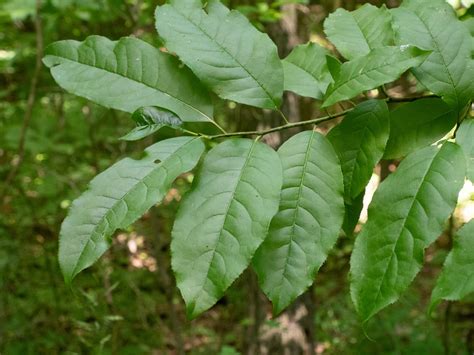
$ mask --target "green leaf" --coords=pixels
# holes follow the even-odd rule
[[[283,70],[275,45],[266,34],[260,32],[249,23],[245,16],[236,11],[231,11],[217,1],[211,0],[204,10],[200,0],[171,0],[168,4],[157,7],[155,15],[157,31],[169,50],[176,53],[185,64],[190,67],[199,78],[218,95],[222,98],[262,108],[276,109],[281,105],[283,89]]]
[[[454,239],[453,248],[446,258],[442,272],[438,279],[435,287],[432,293],[430,310],[432,309],[443,299],[453,301],[460,300],[474,291],[474,220],[472,220],[460,229]]]
[[[70,40],[55,42],[46,48],[46,54],[43,61],[50,69],[53,77],[62,88],[76,95],[84,97],[103,106],[132,113],[141,107],[148,106],[159,106],[175,112],[184,121],[212,121],[213,108],[207,92],[190,70],[180,65],[179,61],[171,55],[162,52],[147,43],[135,38],[127,37],[115,42],[101,36],[90,36],[83,42]]]
[[[365,194],[365,188],[364,191],[352,200],[350,204],[345,203],[345,215],[343,224],[342,228],[347,236],[351,237],[354,235],[354,231],[360,219],[360,215],[362,211],[363,207],[363,203]]]
[[[390,127],[390,135],[384,155],[384,159],[396,159],[401,158],[409,154],[418,149],[431,144],[442,138],[453,128],[457,121],[457,113],[439,98],[429,98],[427,99],[418,100],[400,106],[391,112]]]
[[[257,249],[266,237],[270,221],[278,210],[282,180],[282,167],[277,153],[265,144],[246,139],[230,139],[213,148],[206,157],[189,194],[185,196],[180,205],[173,229],[171,246],[172,258],[172,267],[176,277],[177,284],[186,303],[188,317],[193,318],[214,305],[223,295],[225,291],[246,268]]]
[[[351,293],[352,299],[364,323],[382,309],[397,300],[414,278],[423,264],[424,251],[442,232],[447,219],[456,206],[458,193],[463,185],[465,172],[465,162],[461,148],[456,144],[447,142],[440,148],[434,146],[426,147],[411,154],[401,163],[396,171],[384,180],[375,194],[369,208],[367,222],[356,239],[354,250],[351,259]]]
[[[275,314],[279,313],[307,289],[314,282],[314,277],[338,238],[344,215],[343,188],[343,180],[338,158],[332,146],[325,137],[314,131],[305,131],[294,136],[282,145],[278,151],[283,165],[283,186],[279,211],[271,222],[269,234],[255,256],[254,265],[262,289],[272,302]]]
[[[368,100],[358,105],[354,110],[349,113],[341,123],[329,132],[328,137],[340,159],[344,177],[345,195],[345,200],[347,204],[351,204],[351,201],[363,192],[372,175],[374,167],[382,157],[389,136],[390,124],[389,112],[386,102],[382,100]]]
[[[465,154],[467,165],[467,178],[473,182],[474,182],[474,118],[470,117],[463,120],[456,134],[456,142],[460,145],[463,150]]]
[[[393,9],[394,27],[397,34],[397,43],[401,45],[411,44],[423,49],[433,51],[419,67],[412,70],[416,77],[424,87],[443,98],[451,106],[460,112],[474,95],[474,63],[470,56],[473,49],[473,41],[467,28],[458,19],[452,8],[447,4],[435,3],[431,4],[431,1],[414,1],[405,3],[405,7]]]
[[[334,78],[335,82],[330,85],[325,97],[322,107],[326,107],[343,100],[351,99],[364,91],[373,89],[384,84],[395,80],[409,68],[420,65],[426,58],[429,53],[415,47],[406,45],[398,47],[384,47],[375,49],[365,56],[343,63],[338,76]]]
[[[328,86],[333,80],[331,74],[328,69],[326,56],[329,54],[326,49],[314,43],[310,43],[295,47],[289,55],[282,61],[284,73],[284,86],[285,90],[292,91],[302,96],[311,97],[317,99],[322,99],[326,91]]]
[[[351,12],[341,8],[338,9],[327,18],[324,23],[324,31],[328,38],[345,58],[350,59],[367,55],[373,49],[386,46],[393,45],[393,33],[391,23],[391,17],[390,13],[385,6],[378,8],[369,4],[365,4],[356,10]]]
[[[112,166],[94,178],[91,182],[88,190],[74,202],[68,215],[61,226],[59,250],[59,262],[66,282],[70,283],[79,272],[92,265],[108,248],[111,235],[118,229],[127,227],[163,198],[169,189],[173,181],[181,174],[194,168],[204,150],[204,145],[199,138],[181,137],[159,142],[147,148],[145,157],[139,160],[125,158]]]
[[[132,118],[136,123],[137,127],[127,134],[119,139],[133,142],[134,141],[147,137],[165,127],[170,127],[176,129],[181,130],[182,122],[173,112],[157,107],[143,107],[133,113]]]

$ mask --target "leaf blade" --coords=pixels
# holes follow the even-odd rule
[[[292,91],[302,96],[311,97],[317,99],[322,99],[329,85],[333,80],[327,65],[327,58],[328,52],[322,47],[314,43],[306,44],[295,47],[289,55],[282,61],[284,74],[284,89],[288,91]]]
[[[382,157],[386,144],[388,140],[390,127],[388,105],[382,100],[369,100],[360,104],[351,112],[344,119],[341,123],[329,132],[328,137],[340,159],[342,170],[344,176],[345,196],[346,203],[350,204],[353,199],[360,195],[371,178],[374,167]]]
[[[436,286],[432,292],[430,309],[433,309],[442,299],[451,301],[460,300],[470,293],[474,292],[474,270],[472,266],[474,263],[474,219],[466,224],[457,232],[453,243],[453,247],[446,259],[441,273],[436,282]]]
[[[314,277],[338,238],[344,215],[343,190],[342,174],[336,153],[325,137],[314,131],[305,131],[294,136],[280,147],[279,152],[284,169],[283,186],[279,211],[272,220],[268,236],[256,253],[253,264],[258,275],[260,286],[273,303],[274,314],[278,314],[307,289],[313,283]]]
[[[351,296],[358,312],[364,322],[368,321],[374,314],[395,301],[408,286],[420,269],[423,262],[424,249],[433,242],[442,231],[444,224],[456,205],[458,193],[464,183],[465,165],[463,154],[459,146],[449,142],[438,148],[433,146],[424,148],[408,156],[400,165],[397,170],[384,181],[376,192],[369,208],[369,218],[357,238],[351,260]]]
[[[261,33],[253,27],[243,15],[236,11],[231,11],[217,1],[210,1],[205,12],[201,0],[173,0],[168,4],[157,7],[155,14],[157,31],[164,40],[167,48],[171,51],[177,53],[181,60],[209,87],[222,98],[262,108],[276,109],[280,106],[283,89],[283,71],[281,62],[278,56],[276,47],[266,34]]]
[[[70,283],[79,272],[92,265],[108,248],[108,239],[116,229],[125,228],[132,223],[151,207],[162,199],[174,180],[181,174],[194,168],[204,150],[204,145],[199,138],[179,137],[159,142],[149,147],[145,151],[147,155],[142,160],[123,159],[95,177],[91,182],[89,188],[85,193],[75,200],[68,215],[61,226],[59,250],[59,262],[66,282]],[[157,158],[162,162],[156,164]]]
[[[373,50],[365,56],[354,59],[341,65],[339,76],[335,78],[335,82],[331,84],[326,94],[322,107],[327,107],[340,101],[351,99],[364,91],[373,89],[384,84],[395,80],[409,68],[420,65],[427,58],[428,52],[423,51],[416,47],[406,45],[404,46],[381,47]]]
[[[343,56],[349,60],[366,55],[373,49],[386,46],[393,45],[393,33],[391,23],[391,17],[390,13],[385,6],[378,8],[369,4],[365,4],[356,10],[350,12],[342,8],[340,8],[328,16],[324,23],[324,31],[329,39]]]
[[[474,117],[470,117],[463,120],[456,134],[456,142],[460,145],[464,152],[467,164],[467,178],[473,182],[474,182]]]
[[[148,106],[159,106],[175,112],[184,121],[212,121],[213,108],[208,94],[191,71],[186,68],[181,68],[177,59],[136,38],[126,37],[114,42],[104,37],[98,36],[90,36],[83,42],[69,40],[56,42],[46,48],[43,62],[50,68],[52,76],[61,87],[74,94],[86,98],[103,106],[132,113],[141,107]]]
[[[384,155],[384,159],[394,159],[401,158],[420,148],[431,144],[442,138],[453,128],[457,121],[457,113],[439,98],[429,98],[427,99],[418,100],[400,106],[391,112],[390,123],[390,135]]]
[[[198,174],[192,190],[182,201],[173,227],[171,248],[172,256],[172,267],[176,277],[178,287],[186,303],[188,317],[193,318],[214,305],[226,290],[248,265],[255,252],[265,238],[272,217],[277,212],[282,179],[282,167],[277,153],[264,144],[246,139],[230,139],[218,145],[208,153]]]

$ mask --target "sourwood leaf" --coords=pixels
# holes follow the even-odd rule
[[[394,26],[398,44],[403,45],[410,44],[425,50],[432,51],[422,64],[412,69],[413,73],[423,86],[441,97],[452,107],[460,112],[474,96],[474,62],[471,57],[473,46],[472,38],[466,26],[461,23],[450,5],[446,3],[425,1],[405,1],[402,7],[391,10],[394,18]]]
[[[442,299],[451,301],[460,300],[474,291],[474,220],[466,224],[459,230],[454,238],[453,247],[446,259],[441,273],[437,281],[431,297],[431,309],[437,305]]]
[[[351,293],[352,299],[361,318],[365,322],[383,308],[396,301],[413,280],[423,264],[424,251],[442,232],[447,219],[456,206],[458,193],[464,183],[465,163],[461,148],[456,144],[447,142],[440,148],[432,146],[416,151],[403,160],[395,172],[385,179],[377,190],[369,207],[368,220],[357,237],[351,259]]]
[[[95,177],[91,182],[88,190],[74,201],[68,215],[61,226],[59,245],[59,263],[66,282],[70,283],[79,272],[90,266],[108,249],[111,235],[118,229],[127,227],[163,198],[169,189],[173,181],[181,174],[194,168],[204,150],[204,145],[200,138],[178,137],[156,143],[145,150],[146,156],[139,160],[127,158],[123,159]]]
[[[334,78],[335,82],[330,85],[326,93],[322,107],[326,107],[334,104],[340,101],[350,99],[358,95],[364,91],[373,89],[384,84],[395,80],[408,69],[419,65],[425,60],[429,53],[413,46],[407,45],[402,46],[393,46],[376,48],[366,55],[341,64],[339,75]]]
[[[282,182],[282,166],[277,153],[265,144],[247,139],[230,139],[218,145],[208,153],[195,179],[191,192],[183,198],[173,227],[171,248],[172,258],[172,267],[176,277],[177,284],[186,303],[188,317],[193,318],[214,305],[223,295],[225,291],[249,264],[255,252],[266,237],[271,219],[277,213]]]
[[[463,150],[465,154],[467,165],[467,178],[473,182],[474,182],[474,117],[470,117],[463,120],[456,134],[456,142],[460,145]]]
[[[427,98],[404,104],[392,111],[390,115],[390,135],[384,155],[384,159],[396,159],[401,158],[420,148],[431,144],[442,138],[453,128],[457,121],[457,113],[448,105],[442,100],[437,98]]]
[[[327,59],[328,53],[326,49],[314,43],[309,43],[304,45],[300,45],[294,48],[290,54],[282,61],[284,73],[284,90],[293,91],[299,95],[318,99],[322,99],[326,91],[328,86],[333,80],[327,64]]]
[[[327,138],[314,131],[305,131],[294,136],[284,143],[278,151],[283,164],[283,185],[279,210],[271,222],[269,234],[255,255],[253,264],[258,276],[261,288],[273,303],[274,314],[278,314],[307,289],[314,282],[314,277],[338,238],[344,215],[343,188],[343,179],[338,157]]]
[[[236,11],[230,11],[218,1],[211,0],[204,9],[201,0],[172,0],[167,4],[157,7],[155,14],[157,31],[169,50],[176,53],[185,64],[209,87],[222,98],[262,108],[276,109],[281,105],[283,89],[283,71],[281,62],[278,56],[276,46],[266,34],[260,32],[254,27],[250,23],[244,15]]]
[[[358,105],[354,110],[347,114],[343,121],[329,132],[328,137],[340,159],[342,170],[344,176],[345,200],[347,204],[351,204],[351,201],[363,192],[372,175],[374,168],[382,157],[389,136],[390,128],[390,118],[388,108],[386,102],[382,100],[368,100]]]
[[[358,57],[367,55],[370,51],[376,48],[393,45],[394,43],[392,26],[391,25],[391,16],[385,5],[380,8],[374,6],[370,4],[366,4],[354,11],[348,11],[342,8],[339,8],[328,16],[324,23],[324,31],[329,39],[343,56],[350,60]]]
[[[136,38],[130,37],[123,38],[118,41],[112,41],[102,36],[90,36],[83,42],[68,40],[53,43],[46,48],[43,62],[50,68],[52,76],[60,86],[71,93],[88,99],[103,106],[132,113],[141,107],[148,106],[159,106],[174,112],[184,121],[212,121],[213,107],[208,93],[189,69],[181,65],[177,59],[169,54],[162,52],[149,44]]]
[[[139,109],[132,114],[132,118],[135,122],[137,126],[131,131],[124,136],[120,138],[121,140],[134,141],[147,137],[165,127],[169,127],[175,129],[180,130],[183,122],[171,111],[162,108],[150,106],[152,107],[144,107]]]

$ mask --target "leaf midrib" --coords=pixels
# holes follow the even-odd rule
[[[138,184],[143,183],[143,180],[147,179],[151,175],[161,168],[170,159],[178,152],[183,149],[189,144],[200,138],[196,138],[190,140],[171,153],[168,157],[161,161],[161,163],[156,165],[156,168],[153,169],[135,184],[119,199],[113,198],[117,200],[104,214],[101,218],[99,224],[98,222],[90,233],[88,233],[89,237],[80,254],[74,266],[73,272],[71,274],[73,278],[77,273],[77,268],[82,258],[87,247],[91,243],[92,236],[96,234],[98,229],[104,222],[108,217],[110,213],[114,213],[115,209],[118,205],[118,204],[123,202],[127,196],[133,192]],[[130,212],[127,210],[127,214]],[[121,228],[120,226],[116,228]]]
[[[227,48],[222,45],[218,42],[209,34],[204,29],[194,22],[188,17],[170,4],[169,4],[177,13],[194,25],[195,28],[199,29],[202,33],[206,35],[210,41],[216,44],[220,48],[245,71],[264,92],[273,104],[276,109],[278,107],[272,96],[264,85],[258,81],[256,77],[236,58],[232,56],[232,55],[227,49]],[[200,11],[204,11],[201,8]],[[209,17],[211,15],[206,15]],[[225,16],[228,17],[228,14]]]

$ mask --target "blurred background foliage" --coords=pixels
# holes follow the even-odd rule
[[[63,282],[56,259],[59,227],[72,200],[85,190],[92,177],[125,155],[138,156],[142,149],[156,140],[157,136],[133,143],[117,140],[134,127],[130,115],[105,109],[63,92],[53,81],[45,67],[36,65],[42,46],[60,39],[83,39],[89,35],[98,34],[114,39],[132,34],[159,47],[159,42],[154,30],[153,11],[159,0],[43,0],[36,18],[36,0],[0,0],[0,354],[7,354],[294,354],[465,354],[474,352],[474,304],[472,300],[439,307],[431,318],[425,312],[430,292],[450,244],[451,232],[474,214],[474,195],[472,185],[467,185],[461,195],[459,207],[445,234],[427,254],[427,263],[414,285],[402,300],[379,315],[363,330],[358,320],[348,294],[347,270],[353,239],[343,236],[318,276],[314,287],[280,317],[272,319],[270,306],[258,289],[253,272],[246,272],[213,309],[192,322],[185,320],[183,306],[169,268],[169,234],[178,203],[193,177],[189,174],[180,178],[161,205],[154,208],[133,226],[115,236],[112,248],[98,264],[81,275],[70,290]],[[240,10],[260,29],[268,32],[278,45],[284,57],[294,45],[311,40],[327,46],[322,30],[322,23],[327,14],[342,6],[351,11],[367,1],[349,0],[290,0],[268,1],[230,0],[227,5]],[[280,119],[273,114],[229,102],[218,105],[217,119],[230,130],[249,130],[272,124]],[[312,101],[286,94],[284,109],[292,121],[319,115],[318,106]],[[403,96],[417,89],[408,75],[388,90]],[[472,0],[452,2],[462,19],[470,19],[473,13]],[[390,162],[377,168],[371,185],[373,190],[381,178],[396,167],[396,162]],[[276,135],[266,137],[269,144],[277,147],[287,136]],[[376,5],[398,6],[398,1],[369,1]]]

